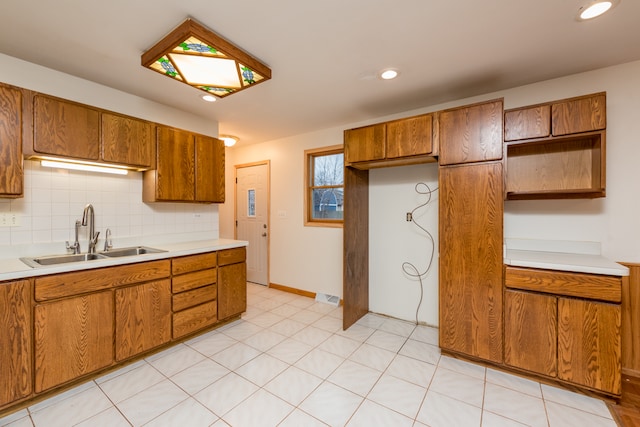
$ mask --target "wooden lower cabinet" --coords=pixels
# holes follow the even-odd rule
[[[503,356],[503,301],[503,261],[502,256],[503,228],[502,165],[499,161],[455,166],[439,167],[439,215],[440,219],[439,234],[440,259],[439,266],[439,346],[445,350],[501,364]]]
[[[171,341],[171,283],[169,279],[157,281],[115,290],[115,320],[116,324],[115,339],[115,355],[116,361],[121,361]]]
[[[619,277],[514,267],[508,266],[505,271],[505,295],[504,364],[568,383],[613,395],[621,395],[621,314],[620,295],[621,281]],[[582,297],[575,296],[581,291]]]
[[[621,352],[620,341],[621,309],[620,305],[586,300],[558,298],[558,378],[576,384],[617,395],[621,394]]]
[[[28,397],[32,392],[32,349],[31,345],[32,335],[31,306],[31,283],[26,279],[13,282],[0,284],[0,398],[0,408],[13,402]]]
[[[218,251],[218,319],[223,320],[240,314],[246,310],[247,294],[246,271],[246,247]]]
[[[36,305],[34,311],[35,393],[44,391],[113,364],[114,311],[113,306],[113,294],[111,290]]]
[[[557,377],[557,298],[549,295],[510,290],[505,290],[504,364],[551,377]]]

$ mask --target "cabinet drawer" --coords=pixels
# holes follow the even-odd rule
[[[551,109],[550,105],[535,106],[505,111],[504,118],[504,126],[505,130],[504,137],[504,141],[510,141],[534,138],[548,137],[550,135],[551,121]]]
[[[216,301],[213,301],[191,308],[184,310],[173,315],[173,338],[175,339],[208,326],[215,324],[217,321],[217,306]]]
[[[217,275],[217,268],[211,268],[209,269],[172,277],[172,293],[178,293],[198,288],[216,283]]]
[[[218,265],[220,266],[237,263],[244,262],[246,257],[246,248],[244,247],[237,248],[224,250],[218,252]]]
[[[172,296],[173,305],[173,311],[177,312],[206,302],[215,300],[217,295],[217,288],[215,284],[214,284],[196,289],[178,294]]]
[[[172,259],[172,272],[174,275],[201,270],[216,266],[217,258],[217,252],[210,252],[212,253],[199,254]]]
[[[36,278],[35,283],[35,300],[43,301],[116,287],[122,285],[132,284],[169,277],[170,265],[169,259],[149,262],[74,272]]]
[[[621,299],[621,279],[617,277],[582,273],[578,273],[511,267],[506,267],[505,284],[507,288],[535,291],[558,295],[613,302],[619,303]]]

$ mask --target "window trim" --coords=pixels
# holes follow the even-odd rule
[[[311,162],[312,158],[324,155],[340,154],[344,154],[344,145],[335,145],[307,150],[304,151],[304,208],[304,225],[307,226],[343,228],[344,219],[311,219],[312,210],[310,204],[312,200],[311,195],[312,188],[311,185]],[[344,189],[344,181],[341,187]]]

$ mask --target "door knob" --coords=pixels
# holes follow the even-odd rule
[[[263,237],[266,237],[267,235],[266,231],[265,233],[264,231],[262,234]]]

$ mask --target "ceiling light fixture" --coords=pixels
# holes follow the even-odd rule
[[[393,79],[397,77],[399,73],[397,70],[393,69],[386,69],[382,71],[381,71],[379,75],[381,76],[379,77],[385,80],[389,80]]]
[[[127,175],[129,170],[120,167],[103,165],[66,162],[54,160],[41,160],[41,166],[45,167],[66,169],[71,170],[75,170],[105,173],[123,175]]]
[[[201,96],[202,99],[207,102],[215,102],[216,100],[216,98],[212,95],[206,94]]]
[[[577,20],[582,21],[589,20],[597,17],[612,9],[620,0],[598,0],[590,3],[580,8],[578,11]]]
[[[224,141],[225,146],[230,147],[236,144],[239,139],[240,138],[230,135],[220,135],[219,138],[220,139]]]
[[[162,74],[218,97],[224,97],[263,82],[271,78],[271,70],[265,65],[255,58],[192,19],[188,19],[142,55],[141,60],[142,65]]]

